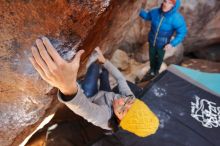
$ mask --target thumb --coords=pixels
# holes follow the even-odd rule
[[[100,56],[102,53],[100,49],[100,47],[96,47],[95,50]]]
[[[74,58],[71,63],[78,63],[79,64],[82,54],[86,51],[84,50],[79,50],[76,54]]]
[[[94,49],[97,51],[101,50],[100,49],[100,47],[98,46]]]

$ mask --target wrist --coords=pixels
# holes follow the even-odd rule
[[[99,60],[100,64],[105,64],[106,60],[104,57],[103,59],[101,59]]]
[[[105,64],[106,60],[105,58],[102,63],[103,64]]]
[[[59,90],[63,93],[61,94],[63,94],[67,96],[73,95],[77,93],[78,89],[77,85],[76,84],[73,84],[73,85]]]

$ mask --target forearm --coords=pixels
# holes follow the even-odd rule
[[[125,80],[125,79],[121,72],[108,60],[107,59],[103,65],[113,77],[117,80]]]
[[[171,39],[171,44],[174,48],[175,47],[182,42],[187,34],[187,27],[185,21],[183,17],[181,17],[175,22],[177,22],[174,26],[174,27],[176,31],[176,35],[174,39],[172,41]]]
[[[111,117],[112,113],[110,107],[109,107],[106,105],[98,105],[94,103],[91,102],[84,94],[82,90],[78,87],[78,91],[77,91],[76,95],[73,95],[72,99],[68,101],[66,101],[63,99],[63,95],[62,95],[59,90],[58,95],[58,97],[59,101],[63,103],[75,113],[87,120],[87,121],[92,123],[95,125],[100,127],[104,129],[110,130],[110,128],[108,126],[108,122]]]
[[[103,65],[116,80],[118,84],[120,94],[125,95],[133,95],[133,94],[130,89],[127,83],[125,78],[121,72],[109,61],[107,59]]]
[[[174,39],[172,40],[171,40],[170,44],[174,47],[175,47],[181,43],[184,39],[187,33],[187,30],[182,31],[181,33],[177,33]]]

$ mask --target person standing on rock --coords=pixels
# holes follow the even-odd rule
[[[150,68],[150,69],[141,81],[145,81],[152,78],[159,73],[160,68],[166,51],[168,51],[174,47],[175,47],[183,41],[187,33],[187,27],[183,16],[179,13],[178,9],[179,9],[181,4],[180,0],[163,0],[161,7],[152,9],[149,11],[145,11],[144,8],[146,5],[146,1],[148,0],[142,0],[142,8],[139,14],[139,16],[143,19],[147,21],[151,21],[151,29],[148,36],[149,46]],[[171,39],[174,34],[175,32],[175,36],[174,39]]]

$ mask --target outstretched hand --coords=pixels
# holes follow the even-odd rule
[[[78,69],[79,71],[80,61],[81,56],[84,52],[84,50],[82,50],[78,51],[73,60],[70,62],[65,61],[58,53],[51,43],[48,38],[44,37],[41,39],[37,39],[36,42],[36,47],[33,46],[31,49],[32,50],[32,54],[33,56],[29,58],[34,67],[40,75],[42,78],[44,80],[52,86],[56,87],[57,88],[65,95],[71,95],[76,93],[77,91],[77,84],[76,84]]]
[[[100,63],[104,64],[106,60],[101,50],[100,51],[100,47],[96,47],[95,50],[97,52],[98,56],[98,58],[97,58]]]

